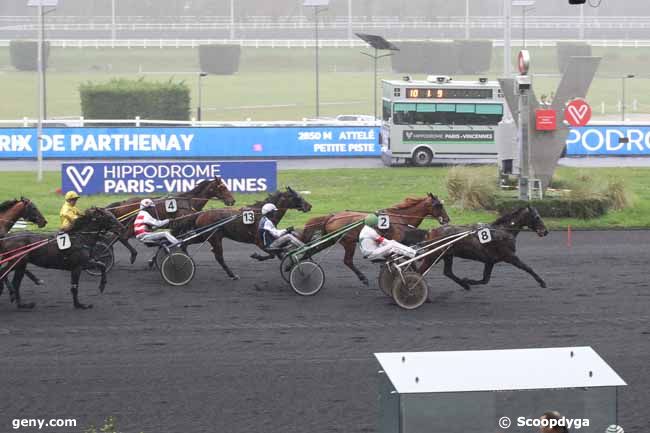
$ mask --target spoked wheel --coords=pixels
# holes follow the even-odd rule
[[[311,261],[301,261],[292,268],[289,277],[289,281],[292,288],[297,294],[304,296],[312,296],[319,292],[323,286],[325,281],[325,277],[323,269],[318,264]]]
[[[392,290],[392,296],[397,305],[404,309],[411,310],[416,309],[426,302],[428,295],[428,288],[424,279],[420,274],[411,271],[403,272],[403,279],[396,275]]]
[[[392,290],[394,282],[394,278],[396,274],[396,271],[391,272],[388,265],[384,263],[381,265],[378,277],[378,284],[381,289],[387,296],[392,297]]]
[[[165,256],[162,260],[160,271],[163,278],[168,284],[175,286],[182,286],[188,284],[193,278],[195,274],[195,264],[191,257],[184,253],[180,252],[173,252],[170,254]]]
[[[114,265],[114,255],[113,246],[101,241],[96,243],[93,247],[91,251],[91,258],[95,260],[104,264],[106,268],[106,272],[110,271]],[[100,276],[101,272],[99,268],[95,266],[93,266],[84,270],[89,274],[95,276]]]
[[[285,282],[289,283],[289,278],[291,271],[295,265],[292,260],[290,255],[286,255],[282,260],[280,266],[280,272],[282,277]]]

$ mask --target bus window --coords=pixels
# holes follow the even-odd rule
[[[443,104],[421,103],[416,104],[410,103],[396,103],[394,106],[395,109],[393,123],[399,125],[496,125],[501,121],[503,114],[503,106],[500,104]]]
[[[389,121],[391,116],[391,105],[390,101],[384,100],[383,102],[382,113],[382,117],[384,121]]]

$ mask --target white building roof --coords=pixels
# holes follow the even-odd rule
[[[389,353],[376,353],[375,356],[398,393],[430,393],[486,391],[622,386],[627,385],[618,374],[590,347],[565,347],[505,350],[419,352]]]

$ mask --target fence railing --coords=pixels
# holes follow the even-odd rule
[[[238,44],[244,47],[255,48],[312,48],[316,45],[314,39],[179,39],[49,39],[50,46],[62,48],[194,48],[204,44]],[[595,47],[634,48],[645,48],[650,47],[650,40],[612,40],[589,39],[578,41],[587,43]],[[329,48],[348,48],[367,47],[366,43],[360,40],[338,39],[320,39],[318,47]],[[526,40],[526,46],[532,48],[555,47],[558,42],[579,42],[575,40],[568,40],[560,41],[548,39],[537,39],[535,40]],[[11,39],[0,39],[0,47],[6,47],[10,45]],[[423,41],[423,39],[391,39],[396,43],[411,41]],[[514,47],[523,46],[523,40],[516,39],[511,42]],[[493,47],[503,47],[503,40],[493,40]],[[435,39],[439,41],[450,41],[450,39]]]

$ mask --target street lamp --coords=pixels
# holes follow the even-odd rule
[[[303,4],[304,7],[312,7],[314,14],[315,38],[315,83],[316,105],[316,118],[320,118],[319,99],[319,39],[318,26],[319,22],[318,18],[318,14],[326,10],[330,0],[305,0]]]
[[[377,54],[379,50],[399,51],[399,48],[382,37],[377,35],[373,35],[358,33],[355,35],[370,45],[374,50],[374,54],[371,54],[363,52],[361,53],[374,60],[374,118],[377,119],[377,73],[378,59],[392,55],[393,52],[381,55]]]
[[[56,7],[59,0],[28,0],[27,7],[37,7],[39,23],[38,30],[37,63],[39,90],[39,114],[37,128],[37,162],[38,166],[37,171],[37,181],[41,182],[43,178],[43,121],[46,116],[45,96],[45,78],[44,55],[44,23],[45,7]]]
[[[523,49],[527,48],[526,47],[526,13],[535,10],[535,0],[513,0],[513,6],[518,6],[522,7],[522,33]]]
[[[626,98],[626,79],[630,79],[635,78],[635,74],[626,74],[628,75],[622,77],[622,98],[621,107],[622,117],[622,121],[625,121]]]

